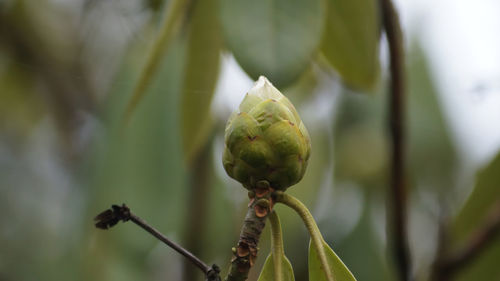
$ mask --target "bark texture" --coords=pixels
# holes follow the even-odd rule
[[[225,280],[228,281],[243,281],[247,279],[250,268],[254,265],[257,257],[259,238],[265,226],[265,222],[272,209],[271,189],[257,189],[249,192],[250,202],[248,206],[248,210],[242,227],[238,243],[234,249],[233,247],[233,257],[231,261],[231,267],[228,275]]]

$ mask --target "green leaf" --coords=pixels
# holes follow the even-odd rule
[[[334,277],[335,281],[343,281],[356,280],[352,273],[349,270],[338,256],[334,252],[327,243],[323,241],[323,249],[324,249],[329,267],[330,268],[326,269],[331,271]],[[312,241],[310,241],[309,248],[309,281],[327,281],[326,277],[320,262],[316,248],[312,245]]]
[[[342,79],[347,85],[364,90],[373,90],[376,85],[379,75],[379,47],[380,25],[376,0],[328,0],[328,13],[324,38],[322,43],[321,50],[329,63],[337,70]]]
[[[448,194],[452,191],[456,181],[456,173],[459,161],[450,131],[450,127],[439,100],[439,93],[432,75],[430,71],[428,55],[423,50],[420,42],[417,41],[410,45],[408,56],[408,99],[408,126],[408,162],[410,170],[409,177],[416,186],[435,193]],[[433,160],[429,161],[430,156]]]
[[[281,280],[275,280],[274,277],[274,265],[272,253],[267,257],[267,258],[264,265],[262,270],[258,279],[258,281],[293,281],[295,280],[292,266],[291,264],[285,255],[282,255],[282,267],[281,265],[283,279]]]
[[[182,91],[181,109],[182,123],[181,130],[184,147],[184,153],[187,164],[191,163],[195,156],[197,155],[208,139],[213,125],[210,110],[211,101],[214,93],[218,75],[220,51],[222,45],[215,2],[216,0],[196,1],[193,12],[188,41],[188,55]]]
[[[130,120],[136,108],[145,95],[151,82],[157,73],[159,65],[175,38],[177,31],[186,11],[188,1],[182,0],[171,0],[165,10],[164,21],[154,42],[139,76],[127,105],[123,118],[124,124],[127,124]]]
[[[478,172],[476,178],[476,183],[473,191],[469,197],[466,203],[454,221],[453,232],[456,240],[463,241],[470,233],[474,231],[493,205],[500,200],[500,190],[499,186],[500,180],[500,152],[489,164]]]
[[[186,173],[182,165],[181,140],[179,134],[171,134],[180,130],[178,121],[181,82],[186,52],[186,40],[175,40],[160,63],[157,76],[163,79],[155,79],[150,86],[141,106],[137,110],[126,131],[122,131],[121,122],[122,107],[127,101],[127,96],[122,93],[131,86],[137,70],[137,54],[144,48],[135,48],[127,55],[108,99],[103,108],[106,132],[106,137],[97,143],[87,166],[91,173],[88,193],[89,203],[87,221],[99,210],[120,198],[120,202],[125,202],[157,228],[170,234],[183,228],[186,209],[184,205],[188,197],[185,180]],[[136,258],[144,260],[157,242],[149,236],[144,234],[143,230],[132,225],[125,224],[111,235],[103,235],[94,228],[84,240],[95,237],[96,247],[84,253],[84,259],[92,268],[106,263],[106,258],[112,258],[112,263],[100,272],[90,273],[89,279],[98,281],[105,280],[146,280],[148,272],[133,266]],[[128,249],[121,255],[116,255],[120,249]],[[165,214],[175,214],[175,216],[165,216]],[[58,273],[58,266],[53,271]]]
[[[429,71],[428,56],[421,47],[421,43],[415,40],[408,46],[408,66],[407,78],[408,84],[407,107],[408,176],[410,188],[418,188],[434,194],[444,194],[448,197],[453,196],[457,169],[460,165],[456,149],[444,111],[439,99],[440,94]],[[383,91],[373,95],[355,95],[348,93],[342,95],[339,103],[338,116],[335,122],[334,141],[335,150],[334,157],[336,180],[355,182],[369,189],[386,187],[389,164],[389,139],[386,133],[387,103],[387,93]],[[428,161],[431,156],[434,161]]]
[[[452,227],[452,231],[453,239],[457,247],[463,246],[464,242],[468,241],[470,236],[484,221],[494,204],[500,200],[500,190],[499,186],[500,180],[500,152],[488,166],[479,171],[476,178],[476,184],[466,203],[456,218]],[[472,280],[496,280],[500,275],[500,268],[497,261],[500,260],[500,239],[496,238],[490,245],[476,260],[463,270],[457,280],[461,281]]]
[[[265,76],[278,88],[287,86],[296,80],[309,64],[320,43],[325,11],[321,0],[221,0],[221,23],[226,43],[243,69],[255,80],[261,75]]]
[[[366,188],[364,191],[363,211],[360,219],[356,227],[342,240],[336,244],[336,250],[341,255],[344,262],[349,265],[350,270],[359,280],[382,281],[395,281],[396,279],[391,272],[386,255],[386,249],[381,245],[376,233],[372,215],[372,206],[379,203],[373,198],[369,197],[370,191]]]
[[[37,93],[35,89],[36,82],[33,75],[24,71],[16,63],[4,63],[4,67],[0,67],[0,101],[0,131],[9,134],[13,133],[17,136],[22,136],[29,133],[42,119],[42,117],[46,112],[47,108],[42,96]],[[0,61],[5,58],[0,57]]]

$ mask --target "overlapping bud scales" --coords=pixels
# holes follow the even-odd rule
[[[245,96],[237,111],[233,113],[227,123],[225,131],[225,148],[223,158],[223,165],[229,176],[242,183],[244,187],[251,190],[264,183],[277,190],[283,190],[300,181],[304,175],[310,155],[311,148],[309,135],[296,110],[290,101],[275,88],[265,77],[261,76],[254,86]]]

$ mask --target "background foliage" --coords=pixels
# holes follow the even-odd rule
[[[385,229],[385,198],[388,170],[388,136],[386,128],[386,54],[382,43],[378,3],[374,0],[283,1],[197,0],[189,4],[178,30],[144,96],[125,130],[121,122],[124,109],[156,34],[166,4],[163,0],[96,1],[2,0],[0,9],[0,280],[201,280],[202,276],[179,256],[132,225],[122,225],[106,233],[96,230],[91,223],[93,216],[111,204],[125,202],[139,215],[209,263],[217,263],[226,271],[246,208],[246,192],[223,173],[221,162],[223,127],[234,106],[227,101],[241,99],[250,86],[249,81],[264,73],[295,104],[310,132],[313,150],[308,170],[303,180],[288,191],[310,207],[327,241],[359,280],[394,280],[394,268],[387,256]],[[438,220],[445,214],[452,223],[451,244],[462,245],[500,195],[500,156],[490,155],[491,163],[472,164],[452,133],[441,94],[419,34],[407,34],[408,106],[408,137],[410,188],[410,242],[418,280],[426,280],[436,248]],[[282,221],[287,256],[293,265],[296,280],[307,280],[308,235],[295,214],[277,205]],[[458,280],[500,280],[498,261],[500,241],[497,237],[490,249],[470,267],[460,272]],[[268,232],[263,235],[257,269],[264,263],[270,244]],[[257,280],[259,270],[252,270],[250,280]]]

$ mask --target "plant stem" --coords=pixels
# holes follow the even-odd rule
[[[151,234],[158,239],[163,242],[176,251],[187,258],[195,265],[199,268],[205,273],[210,269],[210,267],[193,254],[185,249],[179,245],[171,241],[157,230],[145,222],[145,221],[131,213],[130,216],[130,220]]]
[[[274,267],[274,281],[283,281],[282,270],[282,259],[284,252],[282,241],[283,241],[282,236],[282,231],[280,221],[278,216],[276,212],[273,210],[269,216],[269,219],[271,227],[271,232],[272,238],[271,242]]]
[[[324,270],[326,277],[327,281],[335,281],[331,271],[326,269],[330,268],[328,264],[325,251],[323,246],[324,240],[316,223],[312,215],[309,211],[305,205],[296,198],[290,195],[286,194],[282,192],[275,192],[276,197],[276,201],[284,204],[290,207],[296,211],[302,219],[306,226],[310,234],[313,245],[316,249],[318,254],[318,257]]]
[[[220,281],[218,266],[214,265],[211,267],[206,264],[190,252],[179,245],[170,240],[165,236],[145,221],[131,212],[129,208],[124,204],[121,205],[123,206],[113,205],[112,208],[100,213],[94,220],[96,221],[95,226],[101,229],[107,229],[114,226],[120,221],[126,222],[130,220],[176,251],[191,261],[191,263],[198,267],[206,276],[208,281]]]
[[[390,189],[388,193],[389,199],[392,209],[388,214],[390,213],[391,230],[392,236],[388,241],[393,241],[394,258],[397,265],[400,280],[410,280],[411,276],[410,256],[408,244],[407,221],[407,191],[405,175],[405,85],[404,53],[402,35],[398,16],[391,0],[381,0],[381,6],[383,21],[383,26],[387,37],[390,59],[390,72],[391,76],[390,85],[389,112],[389,124],[391,136],[391,178]]]
[[[249,193],[251,201],[250,201],[247,212],[240,234],[239,240],[237,246],[233,250],[233,257],[231,261],[231,268],[225,280],[228,281],[243,281],[247,279],[250,268],[253,266],[257,257],[258,248],[257,246],[267,218],[271,210],[271,191],[269,190],[261,194],[253,191]]]
[[[177,30],[183,16],[187,8],[189,0],[171,0],[165,10],[165,14],[161,28],[158,36],[154,43],[139,77],[127,106],[123,120],[125,126],[129,121],[134,110],[143,97],[163,57],[171,43]]]

